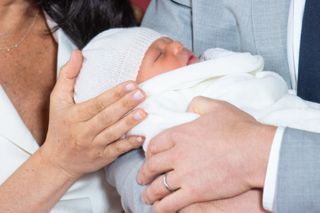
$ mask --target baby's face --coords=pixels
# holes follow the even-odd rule
[[[160,74],[179,68],[192,64],[197,63],[199,60],[191,51],[183,47],[183,46],[179,41],[174,41],[170,38],[162,37],[157,40],[150,46],[143,59],[137,78],[137,82],[140,83]]]

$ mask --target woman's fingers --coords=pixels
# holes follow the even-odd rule
[[[133,149],[139,148],[143,143],[145,139],[143,136],[129,136],[129,137],[122,139],[119,140],[111,144],[107,145],[104,151],[104,156],[106,156],[107,160],[111,162],[117,158],[121,155]]]
[[[92,118],[89,122],[95,129],[98,133],[108,127],[110,127],[123,117],[128,111],[132,109],[142,102],[144,100],[145,96],[143,92],[139,89],[136,89],[119,100],[113,104],[109,106]],[[129,116],[129,121],[127,118],[128,125],[123,125],[122,124],[123,130],[128,131],[128,126],[131,130],[131,128],[143,119],[146,115],[147,114],[141,111],[134,112],[133,116]],[[112,129],[114,128],[110,128],[110,130]]]
[[[136,83],[132,81],[128,81],[114,87],[110,89],[98,96],[82,103],[79,103],[75,109],[75,114],[81,115],[81,119],[80,117],[79,120],[85,121],[89,120],[95,116],[106,108],[115,103],[121,99],[129,93],[130,93],[138,87]],[[127,111],[131,110],[133,108],[127,107]]]
[[[127,132],[139,123],[144,120],[144,119],[147,115],[148,114],[141,109],[136,109],[123,118],[113,125],[107,128],[99,134],[98,134],[94,140],[94,142],[102,145],[103,146],[107,146],[107,145],[112,143],[120,138]]]
[[[74,104],[73,97],[75,81],[80,71],[83,59],[81,52],[82,51],[76,50],[74,50],[67,64],[65,65],[64,66],[60,72],[60,74],[56,84],[52,93],[53,98],[52,99],[52,100],[58,102],[55,104],[60,105],[60,107],[68,106],[72,104]]]
[[[166,176],[164,175],[159,176],[143,193],[143,198],[144,202],[150,205],[154,204],[156,201],[161,200],[165,197],[174,192],[171,190],[176,190],[179,188],[178,183],[177,177],[175,176],[174,171],[172,171],[167,173],[166,172]],[[166,183],[169,188],[169,189],[165,186]]]

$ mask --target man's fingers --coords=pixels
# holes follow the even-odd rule
[[[52,93],[53,98],[54,96],[54,101],[56,101],[60,104],[72,104],[74,103],[73,99],[74,87],[76,78],[78,75],[80,71],[82,64],[83,58],[80,50],[74,50],[71,55],[70,59],[65,66],[61,69],[58,80]]]
[[[182,189],[180,189],[172,193],[153,205],[153,208],[156,213],[169,212],[176,212],[192,204],[193,196],[192,198],[192,193],[186,193],[188,192]]]
[[[148,114],[141,109],[137,109],[132,112],[113,125],[107,128],[99,134],[98,134],[94,140],[95,143],[99,143],[104,146],[108,146],[107,145],[112,143],[120,138],[131,129],[143,120],[147,115]]]
[[[162,132],[156,136],[151,140],[147,150],[146,157],[148,159],[152,156],[162,152],[164,152],[174,147],[174,136],[171,130],[170,129]]]
[[[147,160],[146,161],[140,170],[139,174],[138,175],[138,182],[145,185],[150,183],[152,181],[158,176],[162,174],[171,170],[172,170],[173,166],[173,161],[171,156],[175,156],[169,151],[165,152],[158,154],[151,157]]]
[[[175,175],[174,176],[174,171],[173,171],[166,173],[166,178],[164,174],[160,176],[149,186],[146,189],[143,193],[143,199],[145,203],[150,204],[150,205],[155,203],[156,201],[160,200],[171,193],[175,190],[179,188],[178,185],[178,181]],[[165,184],[167,184],[169,188],[170,189],[167,188]]]
[[[206,114],[213,111],[216,107],[221,101],[212,99],[206,97],[200,96],[194,98],[193,99],[189,105],[188,108],[188,112],[192,112],[201,115]]]
[[[80,119],[83,120],[88,120],[95,116],[109,106],[115,103],[121,99],[129,93],[132,93],[132,91],[136,90],[138,86],[135,82],[131,81],[127,81],[116,86],[104,92],[98,96],[92,99],[83,102],[78,104],[77,108],[75,113],[83,115],[84,116]],[[132,108],[127,108],[128,111]]]

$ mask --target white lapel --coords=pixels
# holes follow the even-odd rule
[[[5,138],[8,142],[13,144],[23,151],[30,155],[32,155],[39,147],[39,146],[28,129],[25,125],[15,108],[6,94],[4,90],[0,84],[0,135]],[[57,69],[57,75],[61,68],[68,60],[71,54],[72,50],[76,48],[76,47],[62,30],[58,29],[53,35],[56,40],[58,44]],[[54,24],[51,19],[47,19],[50,28],[54,26]]]
[[[0,84],[0,135],[5,138],[8,142],[13,144],[23,151],[30,155],[34,153],[39,147],[37,143],[25,125],[3,89]]]
[[[68,61],[71,54],[73,50],[77,48],[76,46],[71,40],[64,32],[63,30],[59,29],[53,33],[53,36],[58,44],[58,48],[57,65],[57,74],[58,76],[59,72],[64,64]],[[54,29],[56,27],[56,23],[45,13],[46,19],[47,19],[47,23],[50,29]]]
[[[58,40],[57,41],[59,45],[58,48],[57,68],[57,74],[59,74],[59,72],[63,66],[65,64],[66,64],[70,57],[73,50],[78,48],[76,46],[71,40],[63,31],[63,30],[60,29],[56,32]]]

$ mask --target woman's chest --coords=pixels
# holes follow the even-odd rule
[[[49,106],[49,97],[56,80],[56,45],[50,36],[44,36],[39,38],[31,39],[30,42],[8,53],[4,52],[0,52],[0,83],[25,124],[31,132],[34,137],[39,144],[43,143],[47,130]]]

